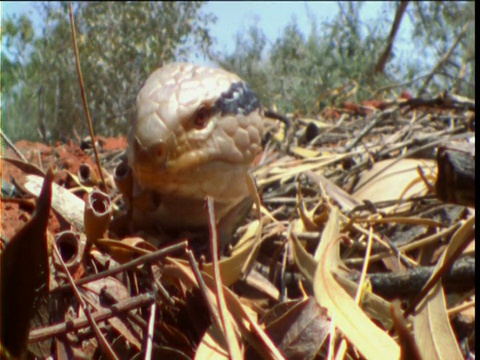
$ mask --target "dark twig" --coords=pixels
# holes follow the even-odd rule
[[[475,228],[473,225],[468,231],[463,240],[461,245],[457,248],[451,256],[447,259],[445,261],[438,271],[431,277],[422,289],[409,304],[405,311],[404,316],[406,317],[413,313],[418,305],[425,297],[429,292],[445,275],[449,271],[453,265],[455,261],[462,253],[470,243],[475,237]]]
[[[90,326],[86,316],[82,316],[70,322],[66,322],[45,327],[35,329],[30,332],[29,341],[31,343],[45,340],[51,337],[69,332],[70,331],[75,331]],[[145,305],[149,305],[154,299],[152,294],[146,293],[148,294],[143,294],[130,298],[118,303],[114,304],[108,309],[101,309],[91,314],[95,321],[100,322],[108,319],[120,313],[134,309]]]
[[[435,75],[444,65],[448,60],[457,46],[460,41],[463,37],[467,31],[470,24],[468,21],[462,28],[460,32],[455,40],[452,45],[432,70],[423,84],[418,91],[418,96],[422,95],[425,91],[428,85]]]
[[[401,297],[402,298],[418,294],[431,276],[435,270],[435,266],[422,266],[412,269],[408,269],[401,273],[373,273],[367,274],[367,278],[371,284],[373,293],[388,299]],[[442,278],[444,287],[448,293],[458,293],[470,291],[475,288],[475,259],[471,257],[466,257],[456,261],[448,272]],[[286,272],[285,279],[286,286],[291,286],[303,277],[298,273]],[[266,265],[259,265],[256,269],[267,278],[269,269]],[[360,272],[353,272],[347,276],[350,281],[358,282],[360,277]],[[281,280],[278,274],[274,281],[277,285]]]
[[[71,285],[76,299],[80,305],[86,316],[89,324],[94,332],[100,345],[106,356],[111,359],[118,359],[118,358],[112,348],[99,328],[97,323],[91,313],[86,303],[83,299],[77,287],[75,286],[74,281],[62,258],[62,257],[55,243],[54,242],[53,247],[54,251]]]
[[[139,265],[154,261],[166,255],[183,249],[184,251],[187,247],[188,243],[187,241],[182,241],[182,242],[160,249],[154,252],[140,257],[129,262],[112,269],[76,280],[74,285],[79,286],[108,276],[112,276],[135,267]],[[62,291],[70,289],[71,285],[69,284],[64,284],[54,289],[52,292]]]
[[[394,22],[393,22],[391,30],[389,34],[386,48],[380,57],[375,66],[374,71],[374,75],[379,73],[383,74],[385,66],[392,53],[393,43],[395,39],[397,33],[400,26],[401,21],[404,14],[408,5],[408,1],[401,1],[398,6],[395,16]]]
[[[345,146],[345,152],[348,152],[358,144],[364,136],[365,136],[375,127],[376,127],[379,122],[390,117],[394,112],[398,110],[397,108],[393,108],[395,109],[390,109],[385,111],[378,114],[375,114],[372,119],[370,119],[368,124],[350,143]]]

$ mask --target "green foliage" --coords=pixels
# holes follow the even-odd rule
[[[389,33],[398,3],[387,3],[383,17],[369,23],[363,23],[360,18],[361,2],[338,2],[338,14],[330,21],[324,23],[320,35],[315,19],[311,19],[311,31],[307,38],[301,33],[295,20],[291,21],[282,34],[270,47],[266,46],[265,35],[254,23],[245,34],[237,36],[235,50],[230,54],[216,54],[215,59],[222,66],[243,76],[268,107],[277,106],[281,112],[296,112],[302,114],[316,114],[323,107],[329,104],[340,104],[345,100],[358,102],[365,99],[394,96],[405,90],[410,90],[413,94],[423,88],[434,97],[440,90],[448,90],[474,98],[475,53],[474,48],[474,3],[441,2],[412,3],[408,14],[413,24],[413,40],[419,49],[418,53],[403,55],[394,47],[383,73],[375,74],[374,70],[377,60],[387,47]],[[465,22],[470,22],[470,28],[445,65],[435,72],[431,82],[422,82],[449,49]],[[433,48],[436,52],[432,57]],[[387,89],[379,93],[382,88]]]
[[[430,93],[437,93],[443,90],[448,90],[474,98],[475,94],[475,2],[470,2],[414,2],[409,10],[410,17],[416,19],[414,22],[413,40],[418,51],[418,58],[432,57],[434,64],[440,61],[454,45],[456,40],[459,39],[458,45],[455,46],[452,54],[428,85]],[[426,73],[430,70],[419,60],[416,65]],[[460,35],[463,26],[469,26],[464,36]]]
[[[321,106],[325,105],[324,98],[335,88],[345,86],[350,89],[357,82],[366,84],[369,88],[362,88],[356,95],[364,98],[372,86],[379,86],[380,81],[374,82],[365,70],[373,67],[374,57],[364,55],[379,52],[383,47],[383,39],[370,29],[366,37],[362,38],[359,11],[362,3],[350,3],[345,4],[339,3],[339,16],[332,22],[324,24],[325,31],[320,35],[314,19],[311,20],[311,32],[307,38],[301,33],[294,18],[282,33],[267,52],[264,40],[265,34],[255,25],[250,26],[247,40],[238,35],[234,53],[226,55],[217,55],[217,61],[223,66],[242,75],[256,91],[267,106],[276,106],[283,112],[296,112],[306,114],[318,112]]]
[[[444,90],[475,98],[475,6],[473,2],[410,2],[399,26],[404,29],[409,20],[413,30],[410,38],[394,39],[383,71],[375,73],[376,63],[388,48],[389,34],[399,5],[398,1],[385,3],[382,14],[367,23],[361,21],[362,2],[338,2],[338,14],[322,24],[321,33],[315,19],[311,18],[311,32],[306,35],[301,32],[296,21],[292,19],[278,39],[271,44],[257,22],[236,36],[234,51],[230,54],[213,53],[208,26],[215,21],[214,16],[201,12],[203,2],[127,2],[123,3],[79,2],[74,4],[74,9],[80,56],[87,97],[96,132],[103,135],[125,134],[127,121],[142,81],[157,67],[174,60],[184,60],[193,52],[210,57],[221,66],[238,74],[246,80],[268,107],[277,107],[280,112],[315,115],[326,105],[341,105],[343,101],[360,101],[365,99],[397,96],[401,91],[408,90],[413,94],[434,96]],[[35,34],[31,21],[27,16],[3,20],[2,79],[2,115],[4,131],[15,140],[21,138],[66,140],[75,135],[86,136],[86,124],[75,63],[67,4],[45,2],[38,6],[45,23],[42,34]],[[414,50],[406,52],[397,44],[401,41],[413,44]]]
[[[236,38],[236,47],[234,53],[226,56],[214,55],[213,56],[221,67],[234,72],[247,81],[251,87],[255,89],[262,102],[266,102],[269,98],[271,89],[269,85],[273,82],[267,78],[268,74],[265,68],[266,63],[261,59],[267,42],[265,34],[257,26],[253,26],[248,29],[247,38],[239,33]]]
[[[141,83],[154,69],[174,60],[184,60],[193,49],[207,55],[212,42],[206,26],[215,20],[213,16],[200,13],[203,2],[79,2],[74,4],[74,12],[81,65],[90,112],[96,133],[107,136],[126,132],[126,123]],[[4,23],[4,35],[6,39],[6,48],[14,59],[9,59],[2,48],[2,63],[9,76],[2,78],[3,100],[3,130],[14,139],[23,138],[36,139],[40,134],[43,139],[67,140],[77,133],[81,136],[86,135],[86,123],[77,73],[67,3],[44,3],[40,7],[46,25],[42,34],[34,38],[31,22],[26,16],[17,20],[6,19]]]

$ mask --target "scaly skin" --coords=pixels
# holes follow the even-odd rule
[[[154,71],[144,84],[137,97],[137,115],[129,131],[127,157],[132,170],[135,182],[133,208],[133,217],[135,226],[142,229],[155,228],[159,230],[188,229],[206,226],[208,220],[204,204],[205,196],[214,197],[217,221],[222,225],[222,220],[235,221],[235,212],[245,208],[242,204],[251,203],[245,180],[254,157],[260,151],[263,132],[263,111],[257,99],[238,76],[221,69],[214,69],[182,63],[173,63]],[[231,225],[224,226],[230,232]]]

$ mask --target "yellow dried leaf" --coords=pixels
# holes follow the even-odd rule
[[[298,156],[309,159],[309,158],[313,158],[321,154],[321,152],[317,150],[313,150],[307,149],[300,147],[296,146],[292,146],[290,149],[292,153]]]
[[[320,245],[316,252],[319,262],[314,275],[314,291],[315,297],[319,304],[327,309],[329,313],[335,320],[337,327],[345,336],[348,340],[362,355],[368,359],[398,359],[400,355],[400,348],[390,336],[371,321],[363,311],[348,294],[338,283],[331,272],[337,270],[340,263],[338,240],[339,230],[339,221],[338,208],[333,207],[331,215],[321,240]]]
[[[365,311],[376,320],[381,322],[385,328],[390,329],[393,324],[390,313],[390,303],[373,293],[365,292],[362,301],[362,305]],[[295,236],[291,236],[291,240],[292,248],[295,262],[301,272],[309,283],[313,285],[313,280],[317,266],[317,263],[314,259],[303,247]],[[358,285],[341,274],[341,270],[339,269],[332,274],[339,283],[352,298],[358,292]],[[302,221],[294,221],[291,227],[295,228],[296,224],[302,224]]]
[[[431,160],[411,159],[402,159],[399,161],[391,159],[378,162],[368,171],[362,174],[355,191],[352,196],[359,201],[368,200],[372,202],[378,202],[390,200],[397,201],[415,196],[421,196],[427,193],[428,189],[419,174],[417,169],[418,165],[422,168],[428,177],[436,177],[436,162]],[[387,213],[393,210],[400,210],[397,206],[392,206],[384,209]]]
[[[230,257],[220,260],[219,264],[222,281],[225,286],[229,286],[235,282],[240,278],[242,268],[250,253],[255,243],[257,231],[259,224],[258,220],[256,220],[251,222],[247,230],[234,248]],[[213,269],[211,263],[206,263],[202,270],[213,277]],[[179,259],[178,261],[188,267],[188,261]]]
[[[229,359],[228,353],[225,349],[224,345],[221,344],[222,340],[222,336],[218,332],[218,327],[211,325],[207,330],[201,340],[199,344],[195,353],[195,359],[199,360],[203,359],[224,360]]]
[[[414,333],[420,352],[425,358],[434,359],[463,359],[462,355],[449,321],[444,293],[440,283],[437,283],[432,289],[419,307],[419,310],[414,318]],[[472,216],[457,230],[442,256],[437,263],[436,268],[426,286],[436,278],[436,274],[447,260],[453,256],[458,256],[458,250],[465,246],[465,241],[470,241],[469,233],[473,230],[475,223],[475,216]]]
[[[421,306],[420,311],[414,318],[414,336],[419,349],[420,353],[424,359],[441,360],[461,360],[463,357],[450,325],[447,313],[445,297],[441,286],[438,283],[427,297],[425,303]]]

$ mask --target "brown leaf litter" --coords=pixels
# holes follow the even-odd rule
[[[126,359],[138,356],[178,358],[324,358],[343,355],[350,359],[408,356],[441,359],[447,353],[450,360],[475,355],[474,208],[440,201],[434,192],[438,178],[436,150],[439,146],[474,143],[475,101],[446,93],[432,99],[414,98],[406,92],[397,99],[367,101],[328,108],[312,118],[293,115],[289,126],[268,118],[263,154],[259,155],[253,172],[261,200],[261,222],[254,210],[236,232],[237,241],[229,253],[211,263],[208,251],[188,243],[190,236],[164,243],[157,249],[149,241],[155,235],[129,232],[129,213],[113,181],[107,181],[108,196],[92,192],[98,184],[98,172],[92,159],[91,141],[50,146],[22,141],[14,144],[30,164],[17,166],[10,161],[2,159],[2,261],[11,241],[32,216],[42,180],[41,172],[55,164],[59,171],[54,178],[52,206],[48,219],[47,236],[49,240],[47,295],[30,322],[28,351],[40,358],[100,358],[104,356]],[[112,175],[126,146],[125,138],[96,139],[105,173]],[[17,254],[18,273],[11,269],[8,276],[24,276],[27,266]],[[461,184],[449,181],[450,186],[458,186],[462,199],[474,197],[475,189],[461,189]],[[104,220],[107,207],[114,214],[108,231]],[[90,201],[90,218],[84,218],[84,201]],[[253,268],[245,279],[246,262],[252,260]],[[17,159],[16,153],[9,149],[2,156]]]

